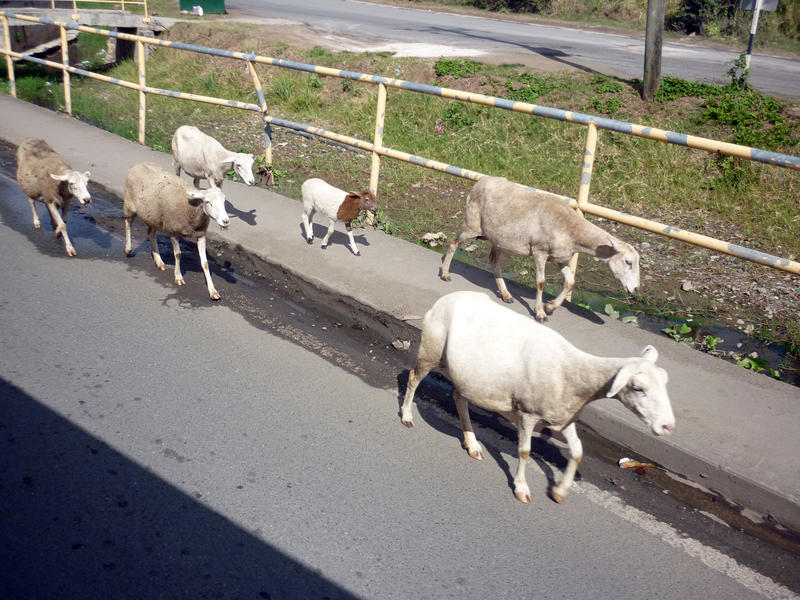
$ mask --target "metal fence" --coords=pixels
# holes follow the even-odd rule
[[[140,36],[14,13],[6,10],[0,13],[6,44],[2,51],[5,55],[11,94],[16,97],[13,60],[25,60],[61,70],[63,74],[65,112],[72,115],[70,75],[78,75],[139,91],[139,113],[138,142],[145,144],[146,114],[146,95],[152,94],[236,108],[261,113],[265,128],[265,158],[271,175],[272,156],[271,129],[273,125],[331,140],[371,153],[370,189],[377,195],[381,156],[387,157],[468,179],[477,180],[488,175],[397,150],[382,145],[388,87],[578,124],[587,127],[585,146],[581,158],[582,169],[577,199],[545,192],[561,199],[580,211],[719,252],[795,274],[800,275],[800,263],[762,252],[591,203],[588,199],[599,131],[605,130],[767,164],[800,172],[800,157],[777,153],[744,146],[581,113],[425,84],[244,53]],[[378,92],[373,141],[369,142],[309,125],[290,121],[269,115],[261,83],[255,68],[255,64],[266,65],[377,85]],[[252,78],[258,104],[230,100],[146,86],[146,44],[244,61]],[[138,82],[119,79],[69,66],[66,29],[107,36],[136,43],[137,48]],[[7,29],[11,18],[23,21],[56,25],[61,28],[62,63],[12,52]],[[574,257],[571,266],[574,272],[576,264]]]

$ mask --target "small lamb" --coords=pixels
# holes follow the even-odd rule
[[[547,318],[545,311],[553,312],[573,289],[575,281],[567,263],[574,254],[580,252],[592,255],[607,263],[613,274],[630,294],[639,287],[639,255],[635,249],[587,220],[561,200],[545,193],[525,188],[500,177],[485,177],[475,184],[466,201],[462,231],[450,243],[440,271],[441,280],[450,281],[450,264],[459,244],[471,238],[487,239],[492,244],[490,260],[499,293],[506,303],[514,302],[502,278],[499,265],[500,256],[504,253],[520,256],[533,256],[536,273],[537,294],[534,310],[536,319],[543,323]],[[556,298],[543,307],[542,298],[545,280],[545,264],[550,258],[559,266],[564,279],[564,286]]]
[[[181,126],[175,132],[172,139],[173,165],[176,175],[180,175],[182,169],[193,178],[194,187],[199,187],[199,180],[203,178],[221,188],[226,172],[232,169],[237,173],[248,186],[254,185],[255,181],[252,169],[254,158],[252,154],[231,152],[225,149],[219,141],[192,126]]]
[[[311,222],[317,209],[330,220],[327,233],[322,241],[322,250],[327,247],[328,241],[333,232],[336,221],[341,221],[345,223],[351,249],[354,255],[361,255],[354,242],[351,223],[363,209],[376,214],[378,208],[375,198],[371,191],[365,190],[358,193],[348,193],[333,186],[318,178],[312,178],[305,181],[301,187],[303,202],[303,210],[302,221],[305,231],[308,244],[312,244],[314,237]]]
[[[639,358],[604,358],[582,352],[553,330],[494,302],[483,293],[462,291],[449,294],[436,301],[423,319],[421,340],[415,367],[410,372],[401,414],[402,423],[409,427],[414,426],[412,402],[417,386],[432,368],[444,367],[454,386],[454,399],[464,435],[463,445],[474,459],[483,459],[483,451],[474,434],[469,417],[468,401],[486,410],[501,414],[518,427],[519,464],[514,480],[514,494],[522,502],[530,502],[532,498],[525,476],[525,465],[530,453],[530,441],[534,426],[541,421],[551,430],[562,434],[568,443],[569,460],[561,482],[550,491],[553,499],[562,503],[570,488],[583,452],[574,423],[581,409],[590,402],[604,397],[615,397],[647,424],[655,435],[668,435],[674,430],[675,420],[666,388],[668,373],[654,365],[659,355],[653,346],[647,345]]]
[[[179,177],[169,172],[156,163],[142,162],[131,166],[126,175],[123,208],[126,235],[125,254],[130,255],[132,250],[131,237],[131,226],[136,215],[147,225],[153,259],[157,269],[164,270],[165,266],[158,250],[156,230],[170,235],[175,259],[174,278],[176,285],[186,284],[181,274],[179,237],[197,239],[197,248],[211,300],[218,300],[220,296],[212,282],[206,254],[206,232],[211,218],[224,230],[229,224],[229,218],[225,208],[225,196],[211,179],[209,190],[198,190]]]
[[[92,202],[87,187],[90,175],[88,171],[82,173],[74,170],[45,140],[29,138],[23,141],[17,149],[17,182],[24,193],[28,196],[33,216],[33,226],[37,229],[41,228],[34,201],[43,202],[47,207],[50,216],[55,238],[63,237],[66,252],[69,257],[78,254],[69,240],[66,228],[66,220],[71,198],[75,198],[83,205]]]

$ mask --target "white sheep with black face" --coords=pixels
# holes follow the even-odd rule
[[[530,454],[530,439],[535,426],[540,423],[563,435],[568,445],[569,461],[561,482],[550,491],[557,502],[565,500],[584,450],[576,432],[575,421],[581,409],[590,402],[605,397],[615,397],[644,421],[655,435],[668,435],[674,430],[675,420],[666,387],[668,373],[655,365],[659,354],[653,346],[647,346],[639,357],[608,358],[591,355],[578,349],[553,330],[494,302],[486,294],[462,291],[449,294],[437,300],[424,317],[421,340],[415,367],[410,372],[401,414],[402,424],[413,426],[413,398],[417,386],[432,368],[443,367],[454,385],[454,398],[464,434],[463,444],[472,458],[483,459],[483,451],[473,432],[468,411],[468,403],[502,415],[518,427],[519,464],[514,480],[514,494],[521,502],[530,502],[532,498],[525,476],[525,466]]]
[[[485,177],[475,184],[466,201],[462,231],[450,243],[441,268],[440,277],[446,281],[450,280],[449,266],[459,244],[473,238],[487,239],[492,245],[490,260],[499,293],[506,303],[513,302],[500,273],[499,260],[502,253],[533,257],[536,273],[537,294],[534,310],[536,319],[541,322],[547,320],[546,312],[551,312],[561,305],[574,286],[574,277],[567,264],[575,253],[584,253],[595,256],[608,264],[611,271],[629,293],[636,291],[640,284],[639,254],[632,246],[610,234],[587,220],[561,200],[549,194],[523,187],[500,177]],[[545,306],[542,301],[545,279],[545,264],[550,259],[560,267],[564,282],[562,290],[557,297]]]
[[[22,141],[17,150],[17,182],[24,193],[28,196],[33,216],[33,227],[39,229],[41,225],[35,206],[35,200],[44,203],[48,209],[55,237],[62,235],[68,257],[77,254],[67,234],[66,221],[71,199],[75,198],[83,205],[91,202],[91,196],[87,189],[90,173],[75,171],[45,140],[32,138]]]
[[[252,169],[254,159],[253,154],[232,152],[224,148],[222,144],[212,137],[192,126],[181,126],[175,132],[172,139],[173,165],[176,175],[180,175],[182,169],[193,178],[194,187],[199,187],[199,179],[207,179],[221,189],[226,172],[233,170],[249,186],[255,185],[255,181]]]

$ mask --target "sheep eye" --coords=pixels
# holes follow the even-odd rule
[[[637,385],[632,385],[631,388],[632,391],[639,393],[643,392],[643,388]]]

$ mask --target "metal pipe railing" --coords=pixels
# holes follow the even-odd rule
[[[380,160],[383,156],[474,181],[486,176],[481,173],[383,146],[383,137],[388,87],[584,125],[587,131],[577,200],[552,193],[581,212],[605,218],[685,242],[792,273],[800,275],[800,263],[590,203],[588,199],[599,130],[605,130],[740,158],[794,170],[800,170],[800,157],[782,154],[636,124],[533,104],[396,79],[238,52],[152,38],[14,13],[9,11],[0,11],[6,42],[3,52],[6,56],[11,95],[16,96],[13,72],[13,59],[26,60],[62,70],[64,75],[65,109],[71,113],[69,74],[78,75],[139,91],[139,142],[145,143],[146,94],[154,94],[253,111],[262,114],[265,130],[265,158],[271,175],[272,160],[271,125],[318,137],[371,153],[370,189],[377,194]],[[255,63],[377,85],[378,92],[374,138],[372,143],[321,128],[294,122],[269,115]],[[144,48],[145,44],[246,61],[259,103],[255,104],[146,86]],[[66,28],[136,42],[139,71],[138,83],[106,76],[70,66],[64,53]],[[61,26],[62,38],[62,64],[14,52],[11,48],[8,33],[8,18]]]

